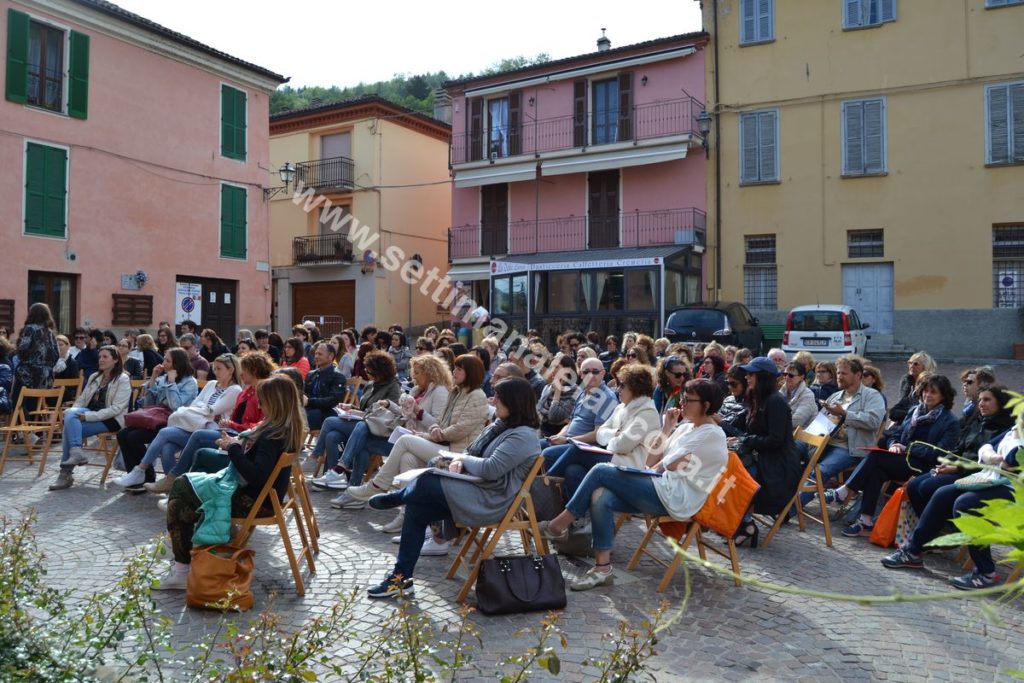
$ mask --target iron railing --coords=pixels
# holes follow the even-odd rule
[[[528,155],[538,155],[543,152],[563,150],[683,134],[698,136],[697,117],[704,109],[704,104],[695,98],[689,96],[679,99],[632,106],[628,117],[620,117],[618,108],[588,113],[588,119],[580,119],[572,115],[530,121],[526,115],[519,126],[490,127],[479,130],[465,130],[451,138],[451,162],[455,164]]]
[[[319,192],[327,190],[350,190],[354,188],[354,163],[352,159],[345,157],[333,157],[322,159],[295,163],[295,180],[297,185],[300,180],[304,186]]]
[[[318,236],[299,236],[293,238],[293,264],[298,265],[308,265],[330,263],[349,263],[354,262],[353,246],[344,233]]]
[[[475,224],[450,227],[449,232],[449,260],[471,257],[481,257],[606,248],[658,246],[675,244],[705,246],[706,213],[698,209],[689,207],[663,210],[620,212],[617,216],[596,218],[577,216],[560,217],[537,220],[518,220],[498,227]],[[507,234],[507,248],[493,237],[503,233]],[[491,249],[482,248],[490,243]]]

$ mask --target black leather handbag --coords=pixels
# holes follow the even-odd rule
[[[482,562],[476,585],[477,608],[482,614],[493,615],[560,609],[566,606],[565,583],[555,554],[540,555],[514,555],[493,557]]]

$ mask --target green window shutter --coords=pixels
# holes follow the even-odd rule
[[[246,258],[247,206],[247,193],[245,189],[228,185],[221,185],[221,256],[227,258]]]
[[[246,128],[247,98],[246,93],[227,85],[222,85],[221,98],[221,156],[245,161],[246,157]]]
[[[7,27],[7,51],[5,91],[7,100],[19,103],[27,103],[27,70],[29,31],[29,15],[9,8]]]
[[[87,119],[90,40],[89,35],[71,31],[70,36],[69,81],[68,113],[72,118]]]
[[[25,198],[25,233],[55,237],[64,237],[66,233],[66,209],[67,153],[64,149],[29,143],[27,147]]]

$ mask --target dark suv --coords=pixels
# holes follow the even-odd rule
[[[718,302],[688,304],[671,312],[665,324],[664,336],[672,342],[706,343],[714,341],[724,345],[731,345],[741,348],[748,348],[757,356],[764,351],[764,336],[758,321],[741,302]]]

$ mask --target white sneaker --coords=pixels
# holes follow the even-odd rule
[[[368,482],[361,485],[348,487],[347,494],[353,498],[362,501],[367,501],[373,496],[379,493],[385,493],[387,492],[375,486],[372,483]]]
[[[161,511],[166,512],[168,507],[168,498],[163,498],[157,501],[157,506]]]
[[[176,569],[175,565],[172,564],[166,574],[158,579],[156,583],[152,586],[152,590],[186,590],[189,572],[181,572]]]
[[[28,432],[26,435],[26,443],[31,447],[35,447],[40,440],[39,436],[33,432]]]
[[[421,551],[421,556],[445,556],[449,554],[450,545],[447,541],[439,543],[435,541],[431,534],[424,542]]]
[[[381,531],[384,533],[393,534],[401,531],[404,523],[404,509],[401,509],[393,520],[381,527]]]
[[[331,506],[338,509],[350,509],[355,510],[364,509],[367,505],[365,501],[354,498],[350,494],[351,489],[344,492],[331,501]]]
[[[339,473],[330,468],[325,474],[320,477],[314,478],[310,480],[310,484],[317,489],[324,490],[330,488],[335,488],[332,484],[344,483],[347,489],[347,478],[343,473]]]
[[[69,450],[69,456],[66,465],[83,465],[88,463],[89,459],[81,447],[71,447]]]
[[[135,467],[129,472],[113,481],[114,485],[124,488],[132,486],[141,486],[145,481],[145,471],[139,467]]]

